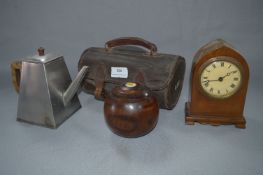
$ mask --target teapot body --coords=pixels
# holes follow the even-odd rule
[[[68,118],[77,110],[81,107],[81,106],[78,98],[76,94],[69,105],[64,105],[63,100],[63,93],[68,87],[72,81],[63,57],[62,56],[57,59],[52,61],[52,63],[39,63],[24,61],[22,61],[22,66],[19,93],[18,103],[17,120],[43,126],[50,128],[57,128],[61,124]]]
[[[38,48],[39,54],[25,59],[21,61],[16,61],[11,64],[11,67],[14,87],[19,93],[17,115],[17,120],[50,128],[56,128],[72,115],[76,111],[81,107],[80,102],[76,93],[77,90],[84,76],[87,71],[87,67],[84,67],[78,74],[74,81],[72,81],[63,56],[52,54],[44,54],[44,48]]]

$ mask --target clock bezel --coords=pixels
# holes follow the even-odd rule
[[[243,82],[244,70],[240,62],[239,62],[235,59],[231,57],[227,56],[215,56],[217,57],[213,57],[208,60],[199,67],[198,74],[198,79],[197,77],[198,83],[198,88],[201,93],[206,96],[210,98],[218,100],[222,100],[227,99],[234,96],[239,91],[242,86]],[[205,91],[201,83],[201,75],[205,68],[214,62],[218,62],[216,61],[222,61],[229,62],[235,65],[240,71],[240,83],[238,87],[229,95],[225,96],[214,96]]]

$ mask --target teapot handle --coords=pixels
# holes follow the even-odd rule
[[[11,66],[12,79],[13,85],[17,93],[19,93],[20,85],[21,74],[22,62],[20,61],[16,61],[12,63],[11,63],[10,67]]]

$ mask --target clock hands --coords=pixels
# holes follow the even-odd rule
[[[235,71],[230,71],[232,72],[228,72],[226,75],[222,76],[215,80],[206,80],[201,83],[207,83],[208,85],[209,82],[218,81],[222,82],[223,81],[225,77],[232,75],[230,74],[237,72]]]
[[[206,83],[214,81],[219,81],[219,79],[215,80],[206,80],[202,82],[205,83]]]
[[[232,75],[230,74],[237,72],[235,71],[230,71],[232,72],[228,72],[226,75],[222,77],[224,79],[226,77]],[[219,78],[221,78],[220,76]]]

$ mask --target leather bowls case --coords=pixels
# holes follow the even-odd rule
[[[118,38],[107,42],[106,43],[104,48],[96,48],[94,47],[86,49],[81,56],[78,65],[79,70],[85,65],[89,66],[89,72],[83,83],[83,88],[86,93],[94,94],[95,98],[102,100],[108,96],[110,92],[114,87],[119,86],[126,82],[138,82],[150,90],[152,95],[156,98],[159,104],[160,108],[171,109],[176,105],[180,95],[183,84],[185,69],[185,59],[181,56],[157,53],[157,48],[155,44],[140,38],[132,37],[126,37],[122,38]],[[148,51],[140,49],[132,49],[126,46],[128,45],[132,45],[138,48],[142,47],[148,49]],[[114,71],[118,74],[118,70],[121,76],[115,75]]]

